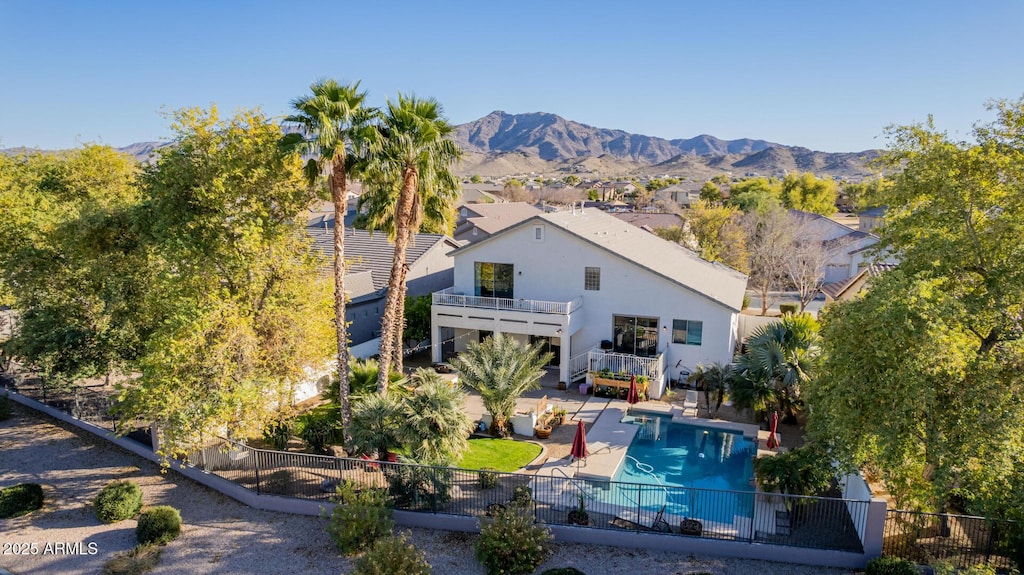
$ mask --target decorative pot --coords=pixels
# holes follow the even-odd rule
[[[585,526],[589,524],[589,517],[587,511],[581,511],[577,509],[574,509],[569,511],[567,519],[569,524]]]
[[[551,427],[538,427],[534,428],[537,439],[547,439],[551,436],[552,429]]]

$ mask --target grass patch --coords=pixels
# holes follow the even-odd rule
[[[487,468],[504,472],[511,472],[520,469],[529,463],[539,455],[542,448],[537,444],[506,439],[488,438],[470,438],[469,443],[469,448],[464,454],[462,458],[456,465],[461,468],[468,469],[480,469]]]
[[[139,545],[129,551],[118,553],[106,563],[102,571],[103,575],[139,575],[149,572],[158,564],[162,549],[156,545]]]

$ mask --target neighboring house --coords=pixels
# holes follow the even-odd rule
[[[503,192],[503,186],[487,183],[474,184],[472,183],[462,183],[459,202],[468,203],[501,203],[507,201],[499,195]]]
[[[858,274],[867,254],[867,249],[880,241],[877,237],[862,231],[855,230],[821,215],[792,209],[788,212],[801,223],[801,240],[819,240],[829,252],[829,256],[823,282],[831,283],[848,279]]]
[[[346,264],[345,289],[350,300],[346,307],[346,318],[350,323],[349,336],[353,349],[371,350],[358,352],[359,357],[367,357],[377,352],[372,342],[380,336],[381,321],[394,252],[394,245],[383,232],[370,232],[346,228],[344,249]],[[417,234],[407,253],[407,295],[411,297],[426,295],[453,285],[453,259],[450,252],[459,245],[447,236],[436,234]],[[333,229],[307,228],[315,246],[329,259],[333,257]]]
[[[652,231],[653,229],[679,227],[683,225],[683,218],[677,214],[663,213],[627,212],[617,212],[612,214],[616,218],[648,231]]]
[[[597,209],[577,209],[537,215],[484,239],[454,251],[455,269],[454,287],[433,295],[432,320],[433,360],[438,361],[466,349],[468,344],[496,333],[511,335],[524,342],[539,343],[555,354],[550,366],[558,369],[560,381],[573,382],[600,368],[650,374],[652,395],[659,398],[669,378],[708,362],[731,362],[735,346],[737,324],[746,285],[746,276],[724,265],[705,261],[692,251],[637,228]]]
[[[850,278],[844,280],[823,285],[821,290],[825,297],[826,303],[853,299],[865,289],[870,280],[895,267],[893,263],[869,263],[861,268],[857,274]]]
[[[479,241],[501,230],[540,213],[539,209],[530,204],[522,202],[508,202],[510,203],[478,204],[465,204],[458,207],[456,212],[457,216],[453,236],[456,241],[472,243]]]
[[[858,229],[862,231],[870,233],[882,225],[887,207],[876,207],[864,211],[857,214],[858,220]]]
[[[689,207],[699,201],[700,189],[703,184],[687,183],[680,183],[658,190],[654,192],[654,202],[670,202],[681,207]]]

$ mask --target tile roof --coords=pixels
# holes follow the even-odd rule
[[[370,295],[381,295],[386,288],[390,275],[394,252],[394,245],[383,232],[370,233],[364,230],[346,228],[344,249],[346,262],[346,291],[353,300]],[[458,246],[454,241],[441,234],[416,234],[413,242],[408,249],[406,261],[410,267],[414,266],[419,258],[438,244],[447,243],[449,248]],[[333,258],[334,252],[333,229],[325,229],[312,227],[306,229],[316,248],[329,260]]]

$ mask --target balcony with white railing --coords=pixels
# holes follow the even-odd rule
[[[432,294],[432,304],[438,306],[450,306],[464,308],[472,308],[492,310],[557,315],[570,315],[582,307],[582,296],[566,301],[553,301],[475,296],[464,295],[455,293],[453,288],[449,288]]]

